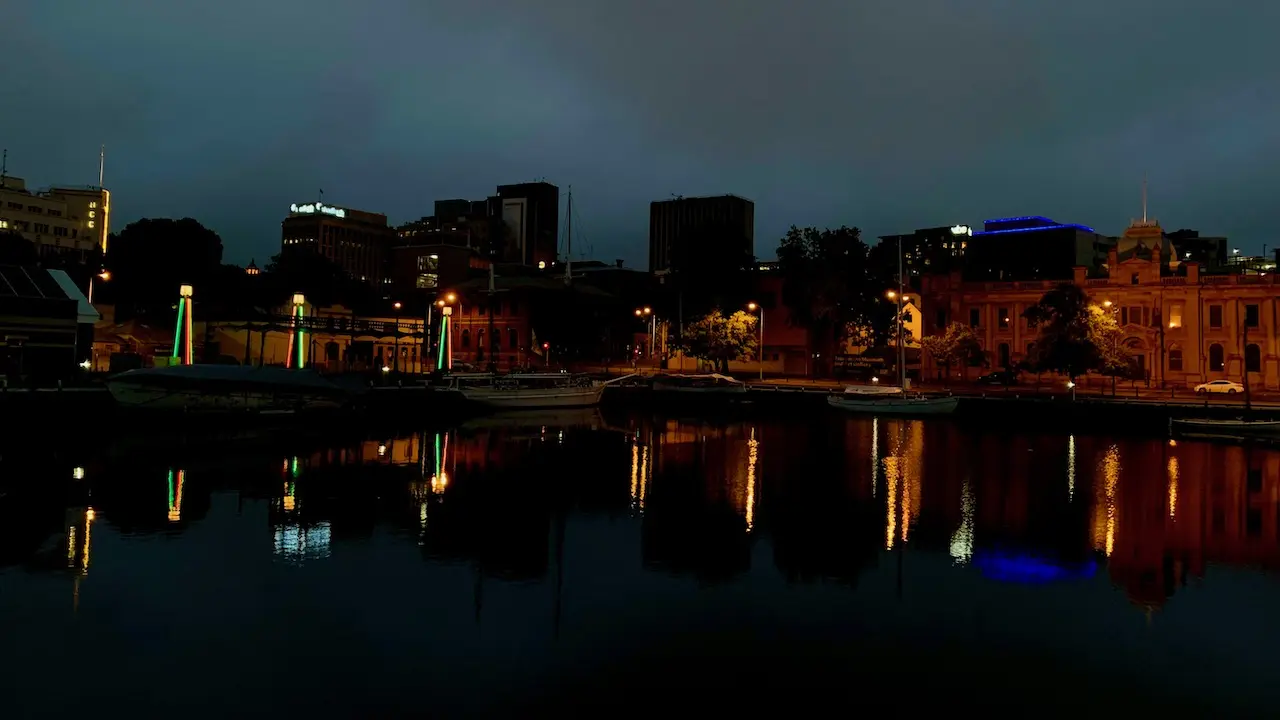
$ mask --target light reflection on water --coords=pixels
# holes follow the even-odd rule
[[[335,668],[377,665],[392,679],[413,670],[448,674],[459,681],[436,691],[458,707],[489,703],[493,683],[588,682],[582,664],[646,662],[634,677],[652,684],[663,666],[752,653],[759,638],[781,632],[790,640],[761,657],[832,656],[832,668],[862,663],[861,643],[890,642],[899,663],[917,663],[923,674],[943,647],[966,657],[967,674],[931,676],[931,683],[975,683],[983,672],[1015,672],[981,650],[990,643],[1105,683],[1121,671],[1135,684],[1191,701],[1251,703],[1277,693],[1254,660],[1279,638],[1280,454],[1271,450],[1118,438],[980,433],[947,423],[830,417],[805,423],[729,423],[637,418],[606,421],[594,412],[558,426],[548,416],[292,449],[281,454],[192,458],[174,465],[105,460],[59,471],[63,484],[8,486],[0,507],[0,608],[26,617],[12,647],[37,663],[75,635],[103,639],[128,625],[143,641],[100,648],[103,663],[124,652],[132,668],[160,662],[177,638],[212,632],[242,641],[214,647],[211,674],[227,683],[255,646],[250,634],[285,607],[300,607],[276,633],[306,647],[335,633],[360,652],[334,655]],[[1177,654],[1215,660],[1215,676],[1202,678],[1203,665],[1172,665]],[[453,666],[463,656],[498,667],[491,676]],[[834,637],[859,638],[845,656],[831,645]],[[183,617],[157,609],[182,598]]]

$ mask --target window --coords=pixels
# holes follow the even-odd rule
[[[1245,307],[1245,325],[1249,328],[1258,328],[1260,325],[1260,314],[1259,310],[1260,306],[1256,304],[1247,304]]]
[[[1183,367],[1183,353],[1181,349],[1175,348],[1168,351],[1168,367],[1170,371],[1182,371]]]
[[[58,217],[62,217],[62,213],[60,210],[50,209],[46,211],[49,216]],[[94,213],[90,213],[90,217],[92,217]]]
[[[470,338],[471,338],[469,329],[463,329],[461,333],[461,346],[464,348],[470,348]]]
[[[971,327],[979,327],[980,323],[980,308],[971,308],[969,312],[969,323]]]
[[[1211,305],[1209,308],[1209,327],[1213,329],[1221,329],[1223,326],[1223,307],[1220,305]]]
[[[1009,327],[1009,308],[998,308],[998,328],[1004,329]]]
[[[66,237],[68,234],[67,228],[59,226],[55,226],[53,229],[53,233],[55,237]]]
[[[1000,343],[998,349],[999,367],[1004,368],[1010,367],[1010,346],[1006,343]]]
[[[516,350],[519,345],[519,331],[515,328],[508,328],[509,349]]]
[[[34,232],[38,234],[49,234],[49,225],[42,223],[34,223]]]
[[[1210,371],[1221,372],[1224,368],[1224,353],[1223,346],[1215,343],[1210,346],[1209,351],[1209,367]]]
[[[1182,321],[1183,305],[1180,303],[1174,303],[1169,306],[1169,321],[1168,326],[1170,329],[1174,329],[1182,327]]]
[[[27,212],[33,214],[42,214],[42,208],[38,206],[27,206]]]
[[[1261,354],[1259,345],[1252,343],[1246,346],[1245,353],[1245,363],[1247,372],[1261,372]]]
[[[945,309],[940,309],[936,310],[935,319],[935,328],[940,329],[947,327],[947,314]]]
[[[1131,306],[1127,308],[1127,319],[1126,324],[1143,325],[1144,309],[1142,306]]]
[[[1133,273],[1131,276],[1131,285],[1140,285],[1140,277],[1139,273]]]

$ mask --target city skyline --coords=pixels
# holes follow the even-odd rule
[[[1280,144],[1274,118],[1280,102],[1261,35],[1278,8],[1223,8],[1210,12],[1190,2],[1116,8],[1092,1],[1061,8],[959,9],[923,0],[874,9],[699,4],[682,10],[682,23],[658,33],[664,15],[638,3],[616,2],[607,17],[573,1],[538,10],[502,0],[417,10],[389,2],[358,9],[335,3],[221,4],[215,8],[158,10],[147,3],[122,3],[108,18],[83,18],[66,2],[49,0],[17,9],[11,52],[37,61],[0,94],[2,104],[31,111],[0,116],[0,145],[9,148],[8,172],[35,187],[96,182],[99,145],[107,145],[106,186],[113,191],[115,230],[140,217],[194,217],[223,236],[229,262],[274,255],[287,207],[325,193],[325,203],[384,213],[397,224],[429,214],[435,199],[482,196],[495,185],[543,178],[575,193],[575,250],[646,266],[649,202],[672,197],[734,193],[757,206],[756,254],[768,258],[788,225],[858,225],[867,239],[923,228],[1035,213],[1117,234],[1139,213],[1142,178],[1150,178],[1149,211],[1168,230],[1186,227],[1225,237],[1249,254],[1273,246],[1265,190],[1276,185],[1277,171],[1256,161]],[[1110,48],[1101,55],[1079,51],[1081,36]],[[97,108],[88,124],[83,106]]]

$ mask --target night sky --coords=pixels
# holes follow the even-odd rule
[[[262,261],[279,250],[279,224],[290,203],[315,199],[321,187],[327,203],[387,213],[393,224],[431,214],[433,199],[486,197],[497,184],[544,179],[575,190],[575,249],[645,267],[649,201],[680,195],[735,193],[756,201],[756,254],[769,258],[788,225],[858,225],[870,236],[1013,215],[1040,214],[1117,235],[1140,210],[1142,177],[1150,176],[1150,213],[1169,230],[1186,227],[1229,238],[1248,253],[1278,246],[1273,207],[1280,190],[1280,63],[1273,50],[1280,4],[1255,0],[963,0],[539,0],[221,0],[217,2],[9,0],[0,7],[6,70],[0,86],[0,145],[9,150],[8,171],[35,186],[96,183],[99,144],[107,145],[106,184],[113,192],[115,228],[143,216],[193,216],[221,234],[232,262]]]

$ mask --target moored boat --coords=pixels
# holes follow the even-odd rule
[[[653,380],[653,391],[658,392],[692,393],[697,394],[744,394],[748,391],[746,384],[729,376],[714,374],[666,374],[655,376]]]
[[[466,400],[489,407],[514,409],[529,408],[566,408],[598,406],[607,383],[593,380],[585,374],[551,373],[529,373],[523,374],[468,376],[458,376],[451,379],[451,384]]]
[[[1243,419],[1175,419],[1170,421],[1170,428],[1172,432],[1186,436],[1220,439],[1264,439],[1280,441],[1280,421]]]
[[[340,408],[351,400],[354,393],[327,380],[315,372],[274,367],[199,364],[129,370],[108,379],[106,385],[114,400],[122,407],[147,410],[213,413],[251,412],[263,414],[300,412]]]
[[[859,393],[844,393],[828,396],[828,405],[847,411],[881,415],[914,416],[951,414],[957,409],[959,402],[958,397],[929,397],[925,396],[909,397],[898,395],[867,395]]]

